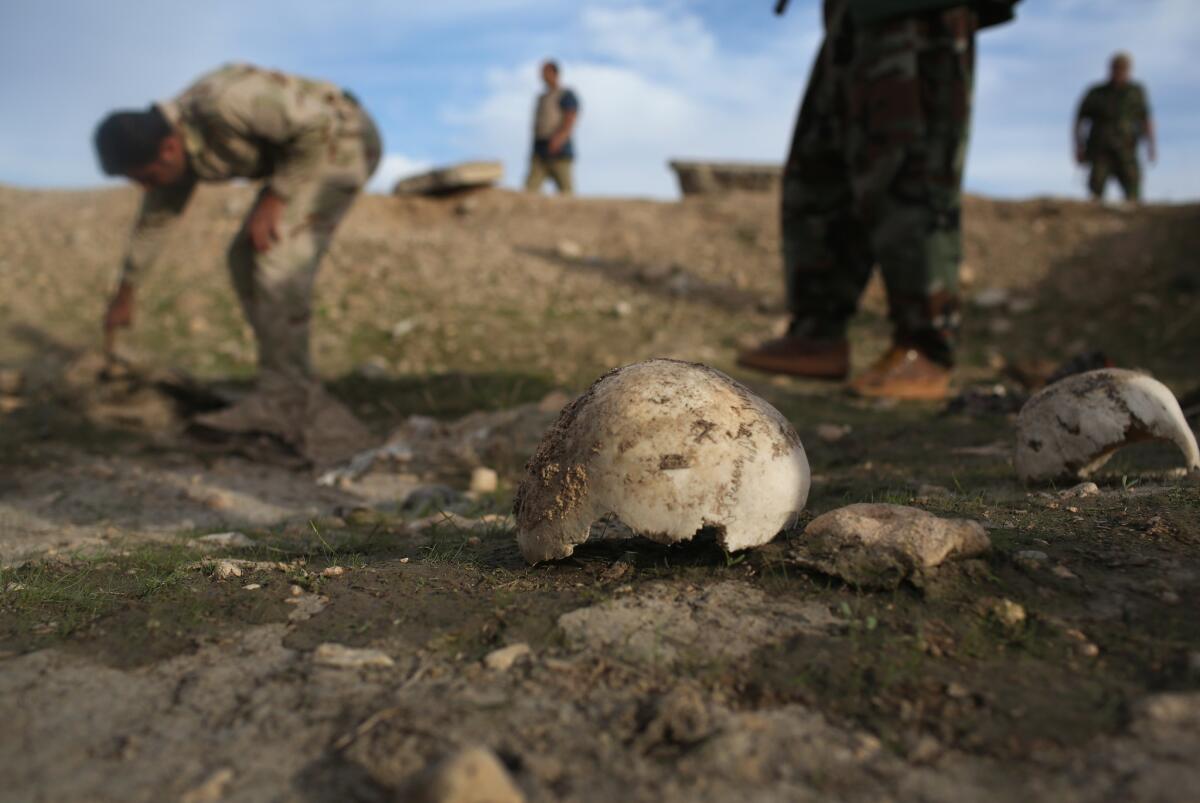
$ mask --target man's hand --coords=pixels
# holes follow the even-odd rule
[[[561,135],[552,136],[547,145],[547,150],[550,155],[557,155],[565,145],[566,137]]]
[[[274,242],[278,241],[280,236],[279,229],[285,202],[269,190],[260,195],[259,199],[247,222],[247,231],[253,247],[257,252],[262,253],[268,251]]]

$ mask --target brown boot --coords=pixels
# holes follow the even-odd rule
[[[843,379],[849,374],[849,343],[843,338],[819,339],[797,335],[786,335],[779,338],[767,341],[756,348],[740,353],[736,361],[741,366],[767,372],[811,378],[837,380]]]
[[[876,363],[849,383],[849,389],[858,396],[906,400],[929,401],[943,400],[948,396],[951,373],[950,368],[934,361],[917,349],[895,345]]]

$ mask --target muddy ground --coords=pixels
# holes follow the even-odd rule
[[[530,800],[1192,800],[1200,780],[1200,490],[1171,476],[1180,459],[1170,448],[1144,444],[1121,453],[1097,479],[1101,494],[1080,499],[1018,485],[1010,465],[1013,402],[1069,356],[1099,349],[1116,365],[1147,368],[1185,398],[1198,386],[1200,208],[1184,206],[1123,211],[1050,200],[1015,203],[968,199],[967,325],[958,385],[978,390],[953,408],[856,402],[829,385],[751,376],[733,369],[735,349],[780,325],[775,200],[757,196],[678,202],[538,199],[501,191],[439,201],[364,198],[351,214],[320,279],[314,351],[332,390],[368,421],[381,442],[398,427],[439,434],[406,461],[386,460],[330,483],[254,449],[237,452],[189,437],[162,385],[100,384],[90,352],[137,197],[132,190],[56,194],[0,188],[0,714],[0,786],[5,800],[389,800],[421,768],[467,744],[492,748]],[[813,492],[801,526],[755,552],[727,556],[707,534],[673,549],[617,537],[590,541],[566,561],[530,568],[519,557],[508,512],[523,462],[556,407],[607,368],[654,355],[700,360],[732,373],[775,404],[797,427],[814,468]],[[183,370],[214,396],[237,394],[253,371],[253,347],[225,278],[221,256],[252,196],[246,187],[202,191],[164,261],[142,287],[137,328],[121,343],[126,356],[154,378]],[[984,523],[993,549],[888,592],[859,590],[798,566],[789,556],[810,517],[858,500],[897,502]],[[874,285],[853,331],[855,364],[866,364],[887,342],[879,287]],[[331,666],[328,644],[375,650],[363,667]],[[463,495],[476,462],[500,473],[497,491]],[[488,668],[485,656],[515,642],[531,648],[508,669]],[[433,483],[449,486],[418,505],[400,502]],[[1022,621],[996,615],[1005,599],[1026,611]],[[234,530],[246,539],[203,539]]]

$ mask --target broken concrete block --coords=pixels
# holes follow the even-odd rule
[[[442,167],[423,173],[400,179],[393,187],[393,195],[424,195],[431,196],[450,195],[461,192],[493,186],[503,179],[503,163],[496,161],[471,161]]]
[[[734,191],[766,193],[776,191],[780,185],[783,167],[777,164],[738,162],[720,162],[673,160],[667,164],[675,172],[682,195],[715,194],[729,193]]]
[[[469,747],[448,757],[420,775],[408,785],[396,799],[416,803],[524,803],[525,798],[498,757],[489,749],[481,747]]]
[[[587,539],[592,524],[610,513],[640,535],[665,544],[689,540],[702,528],[714,528],[724,549],[731,551],[762,545],[793,523],[807,500],[811,476],[804,449],[792,425],[773,407],[724,374],[700,364],[658,358],[620,368],[602,377],[563,411],[529,463],[514,504],[521,552],[530,563],[568,556]]]
[[[1017,442],[1014,462],[1019,477],[1027,483],[1086,478],[1106,463],[1114,452],[1128,444],[1145,440],[1160,440],[1174,443],[1183,453],[1187,469],[1194,479],[1200,479],[1200,450],[1175,397],[1163,384],[1145,374],[1121,369],[1100,369],[1070,376],[1043,389],[1025,404],[1017,418]]]
[[[962,519],[944,519],[919,509],[899,505],[865,503],[851,505],[825,513],[812,521],[790,555],[800,564],[839,578],[852,585],[863,587],[892,588],[909,578],[950,560],[978,555],[990,548],[990,541],[983,527],[978,522]]]

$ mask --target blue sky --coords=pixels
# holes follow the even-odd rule
[[[90,150],[91,129],[106,111],[170,96],[199,74],[224,61],[241,60],[326,78],[353,88],[382,125],[388,154],[375,187],[422,166],[470,158],[501,158],[510,184],[518,183],[525,168],[529,122],[539,60],[551,54],[564,65],[564,80],[582,96],[577,181],[583,194],[673,197],[676,189],[665,162],[673,156],[781,161],[819,36],[819,1],[797,0],[782,20],[771,15],[772,0],[357,0],[351,4],[325,0],[177,2],[173,0],[3,0],[0,6],[0,183],[55,187],[93,186],[102,182]],[[1082,196],[1082,174],[1069,160],[1068,133],[1073,108],[1084,85],[1102,79],[1108,54],[1121,47],[1133,52],[1137,77],[1149,88],[1160,135],[1160,163],[1146,174],[1149,198],[1179,200],[1200,196],[1200,68],[1200,4],[1195,0],[1024,0],[1017,23],[981,34],[974,134],[968,163],[968,189],[1003,196]]]

